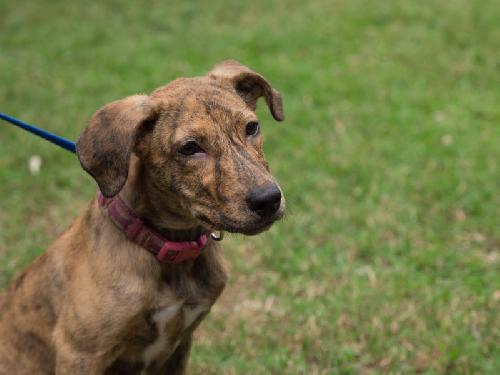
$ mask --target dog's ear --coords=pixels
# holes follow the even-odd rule
[[[208,75],[211,79],[216,79],[227,82],[231,85],[247,104],[250,109],[255,110],[257,101],[259,97],[264,96],[267,104],[274,118],[279,121],[283,121],[284,119],[282,100],[280,93],[272,87],[264,77],[256,73],[247,67],[234,60],[227,60],[215,65]]]
[[[130,156],[138,140],[138,135],[142,129],[156,120],[157,115],[151,106],[147,95],[135,95],[108,104],[95,112],[86,128],[79,138],[76,144],[77,155],[84,170],[88,172],[96,181],[104,196],[111,197],[119,193],[126,181],[128,174]]]

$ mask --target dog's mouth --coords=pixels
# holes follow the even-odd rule
[[[246,235],[256,235],[269,229],[273,224],[284,216],[285,211],[284,204],[271,216],[264,218],[256,218],[255,215],[247,215],[250,216],[248,221],[235,219],[221,213],[217,214],[212,217],[202,214],[195,215],[196,218],[205,226],[215,231],[226,231],[232,233],[240,233]]]
[[[240,233],[247,235],[256,235],[263,232],[268,230],[275,222],[281,219],[284,215],[284,210],[283,212],[277,213],[269,218],[254,224],[241,227],[233,228],[229,227],[225,230],[229,232]]]

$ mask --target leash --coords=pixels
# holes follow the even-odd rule
[[[76,148],[75,143],[71,141],[56,135],[38,127],[33,125],[28,124],[22,121],[4,113],[0,112],[0,119],[19,127],[51,142],[64,149],[73,153],[76,153]]]

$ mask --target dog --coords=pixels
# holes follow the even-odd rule
[[[185,374],[193,333],[223,290],[227,276],[217,239],[217,231],[225,231],[253,235],[265,230],[284,215],[285,200],[276,179],[271,175],[263,154],[260,126],[255,111],[257,100],[263,96],[275,120],[284,120],[281,95],[263,77],[233,59],[217,64],[206,76],[177,79],[147,95],[133,95],[106,105],[94,114],[76,144],[78,158],[82,166],[98,183],[98,194],[70,227],[25,272],[18,276],[0,296],[0,375],[52,374],[63,375],[116,374]]]

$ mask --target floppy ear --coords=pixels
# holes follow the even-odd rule
[[[255,110],[257,101],[259,97],[264,96],[267,104],[274,118],[279,121],[283,121],[284,117],[281,94],[278,91],[271,87],[267,80],[262,76],[256,73],[247,67],[234,60],[227,60],[215,65],[213,69],[209,72],[209,77],[215,79],[227,82],[231,85],[247,104],[250,109]]]
[[[143,126],[155,120],[157,115],[149,103],[149,97],[145,95],[134,95],[111,103],[96,111],[86,128],[77,141],[76,146],[77,154],[83,169],[89,173],[96,181],[104,196],[111,197],[119,193],[126,181],[128,174],[130,156],[137,142],[138,134]]]

